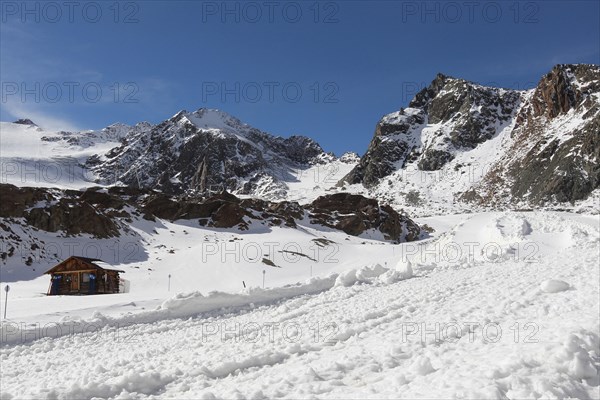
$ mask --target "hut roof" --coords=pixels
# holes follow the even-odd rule
[[[74,259],[79,261],[85,264],[90,269],[102,270],[107,271],[113,271],[123,273],[126,271],[113,269],[105,268],[96,263],[100,263],[104,265],[108,265],[101,260],[92,258],[76,256],[72,256],[64,260],[44,273],[45,274],[50,274],[65,271],[67,271],[67,262]]]

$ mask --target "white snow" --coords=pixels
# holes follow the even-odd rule
[[[93,181],[95,177],[84,165],[86,160],[91,156],[104,154],[114,147],[119,145],[125,127],[117,124],[101,131],[63,132],[46,131],[38,127],[4,122],[0,122],[0,183],[9,183],[17,186],[50,187],[69,189],[79,189],[96,185]]]
[[[555,280],[551,279],[545,281],[540,284],[540,289],[545,292],[550,293],[555,293],[564,291],[569,289],[570,285],[566,282],[559,280]]]
[[[39,398],[71,399],[76,398],[136,399],[157,398],[435,398],[510,399],[533,398],[598,398],[600,361],[600,256],[599,216],[554,212],[491,212],[419,219],[437,230],[428,240],[397,245],[382,244],[326,231],[318,234],[339,244],[334,263],[327,263],[304,247],[316,233],[309,228],[264,230],[238,234],[164,222],[164,227],[137,226],[149,258],[137,262],[117,264],[131,283],[131,293],[96,296],[43,296],[49,278],[11,282],[7,320],[2,323],[0,391],[2,399]],[[202,242],[210,254],[215,244],[250,243],[263,249],[269,241],[298,243],[303,253],[320,261],[300,257],[292,263],[274,250],[276,268],[244,260],[222,259],[223,250],[202,264]],[[166,291],[166,274],[173,274],[171,294]],[[267,287],[262,290],[262,269],[266,269]],[[542,290],[564,286],[570,290]],[[242,246],[231,254],[243,254]],[[247,289],[239,286],[246,279]]]
[[[413,274],[412,264],[410,260],[406,259],[401,259],[396,266],[396,271],[405,279],[411,278],[412,277],[414,273]]]

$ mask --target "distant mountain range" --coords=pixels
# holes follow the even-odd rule
[[[438,74],[428,87],[419,92],[406,108],[386,115],[377,123],[372,141],[362,157],[349,153],[339,157],[325,151],[313,140],[304,136],[278,137],[254,128],[220,110],[200,109],[194,112],[183,111],[156,125],[144,122],[131,126],[116,124],[95,132],[64,132],[43,134],[41,139],[67,154],[67,149],[78,149],[77,163],[86,173],[81,186],[114,185],[157,190],[172,195],[213,193],[225,190],[239,196],[256,197],[269,200],[289,200],[307,203],[324,194],[342,192],[358,193],[419,215],[484,208],[560,206],[597,198],[600,178],[600,68],[595,65],[556,65],[532,90],[520,91],[482,86],[465,80]],[[40,130],[31,120],[22,119],[14,123],[27,126]],[[10,134],[12,124],[3,123],[3,136]],[[7,159],[23,161],[24,156]]]

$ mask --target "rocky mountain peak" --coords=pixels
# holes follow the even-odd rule
[[[367,188],[379,193],[386,193],[390,190],[383,184],[394,185],[396,172],[405,170],[470,175],[463,189],[455,191],[454,198],[489,206],[523,203],[533,205],[551,202],[562,203],[586,199],[600,184],[600,135],[600,69],[597,65],[583,64],[558,64],[542,77],[535,89],[520,91],[484,86],[468,81],[438,74],[428,86],[415,95],[408,107],[384,116],[376,125],[375,133],[367,151],[358,164],[340,183],[361,183]],[[485,168],[468,166],[485,164]],[[476,170],[480,177],[472,176]],[[417,187],[422,183],[411,182]]]
[[[168,120],[178,124],[190,124],[201,130],[217,129],[224,130],[238,130],[242,128],[250,129],[249,125],[243,123],[238,119],[223,111],[216,109],[201,108],[191,113],[183,109]]]
[[[527,101],[518,113],[515,126],[510,134],[512,141],[510,147],[497,163],[495,167],[471,193],[478,192],[477,198],[484,202],[496,201],[495,194],[503,191],[508,194],[504,196],[512,201],[525,200],[531,204],[574,202],[585,199],[600,185],[600,82],[600,66],[585,64],[559,64],[543,76]]]
[[[430,171],[438,170],[455,158],[457,153],[474,148],[495,136],[504,125],[510,121],[522,98],[523,93],[516,91],[482,86],[465,80],[438,74],[428,87],[417,93],[407,108],[384,116],[376,126],[375,133],[367,152],[358,165],[342,180],[351,183],[362,183],[368,187],[374,187],[383,177],[413,162],[419,170]]]
[[[552,68],[552,70],[542,77],[535,90],[531,101],[533,116],[537,117],[542,116],[552,119],[562,114],[567,113],[570,109],[575,108],[591,93],[598,92],[600,85],[600,74],[599,70],[596,66],[585,64],[558,64]]]
[[[225,189],[238,194],[251,194],[258,190],[263,195],[270,193],[273,198],[284,198],[286,185],[280,180],[290,177],[290,169],[333,161],[335,156],[324,152],[317,142],[307,137],[296,135],[286,138],[274,136],[255,128],[220,110],[201,108],[193,112],[182,110],[170,118],[156,125],[131,131],[124,139],[121,145],[107,153],[104,161],[98,157],[87,164],[101,177],[99,183],[104,183],[107,178],[117,176],[117,181],[129,186],[158,189],[167,193],[208,192]]]
[[[24,125],[37,126],[35,127],[39,126],[32,121],[32,120],[25,118],[23,119],[19,119],[13,122],[13,123],[18,124]]]
[[[431,83],[416,94],[409,104],[408,108],[427,108],[433,99],[435,99],[441,92],[450,92],[460,90],[464,90],[470,83],[470,82],[439,73],[438,73]]]

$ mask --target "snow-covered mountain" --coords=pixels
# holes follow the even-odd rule
[[[303,136],[277,137],[261,131],[246,124],[222,111],[209,109],[201,109],[194,112],[181,111],[171,118],[159,124],[127,135],[122,144],[104,155],[90,159],[87,164],[100,178],[99,183],[108,184],[116,181],[129,186],[157,189],[170,193],[194,192],[202,193],[226,189],[233,193],[280,199],[286,198],[288,188],[285,182],[294,181],[297,170],[317,165],[325,165],[337,159],[330,153],[326,153],[314,140]]]
[[[308,204],[321,195],[348,192],[374,198],[415,215],[431,215],[480,209],[543,207],[591,209],[600,197],[598,186],[600,179],[600,69],[597,65],[558,65],[542,78],[536,88],[525,91],[488,87],[440,74],[403,109],[384,116],[377,124],[372,141],[362,158],[350,152],[338,158],[322,149],[314,140],[304,136],[278,137],[252,127],[222,111],[202,108],[194,112],[183,111],[156,125],[144,122],[131,126],[115,124],[98,131],[72,132],[46,132],[29,120],[2,124],[0,159],[11,168],[2,169],[2,181],[20,186],[47,186],[75,188],[117,185],[156,190],[172,194],[208,194],[226,190],[239,196]],[[60,179],[48,178],[48,171],[59,170]]]
[[[359,191],[420,214],[430,214],[483,207],[547,206],[589,199],[597,199],[600,174],[600,69],[597,65],[558,65],[542,78],[536,88],[526,91],[519,91],[488,87],[439,74],[428,87],[419,92],[406,108],[384,116],[377,124],[374,136],[367,151],[358,164],[339,184],[349,190]]]
[[[143,121],[133,126],[117,123],[97,131],[67,132],[45,131],[30,120],[20,120],[13,123],[1,122],[0,157],[3,164],[1,182],[15,185],[80,189],[95,186],[113,186],[118,185],[144,189],[154,189],[173,194],[191,193],[208,194],[226,190],[237,195],[273,200],[287,200],[307,203],[328,192],[336,192],[335,183],[358,163],[358,154],[347,153],[338,158],[326,152],[313,140],[304,136],[279,137],[261,131],[246,124],[222,111],[210,109],[200,109],[194,112],[180,111],[171,118],[155,125]]]
[[[85,166],[89,159],[105,153],[120,145],[126,136],[142,130],[148,129],[151,125],[147,123],[140,123],[133,127],[123,124],[114,124],[100,130],[75,132],[61,131],[47,131],[30,120],[22,119],[13,123],[5,122],[0,122],[0,162],[2,166],[0,173],[0,183],[8,183],[23,187],[50,187],[62,189],[80,189],[96,185],[96,176]]]
[[[396,170],[405,168],[410,163],[416,165],[419,170],[429,171],[438,170],[461,153],[472,149],[495,136],[513,117],[522,99],[522,92],[480,86],[466,81],[438,74],[429,87],[419,92],[406,108],[384,116],[377,125],[375,135],[366,153],[360,162],[344,180],[350,183],[362,183],[369,188],[376,185],[380,180]]]
[[[527,100],[519,110],[504,152],[498,158],[479,184],[462,197],[484,204],[503,204],[520,201],[532,205],[571,202],[586,199],[600,184],[600,67],[587,65],[558,65],[543,77],[535,89],[527,93]]]
[[[10,297],[0,296],[0,309],[9,313],[0,323],[0,398],[104,398],[108,399],[203,398],[490,398],[598,398],[600,385],[599,250],[598,180],[599,166],[599,67],[560,64],[531,91],[495,89],[440,74],[407,108],[383,117],[366,155],[347,154],[337,158],[306,137],[281,138],[259,131],[218,110],[183,111],[161,123],[115,124],[94,132],[49,132],[27,119],[0,124],[0,281],[11,286]],[[122,271],[122,292],[97,296],[45,296],[51,279],[43,272],[72,255],[99,259]],[[581,213],[543,210],[544,206],[574,209],[572,201]],[[511,208],[477,213],[477,208]],[[514,209],[534,205],[535,211]]]

